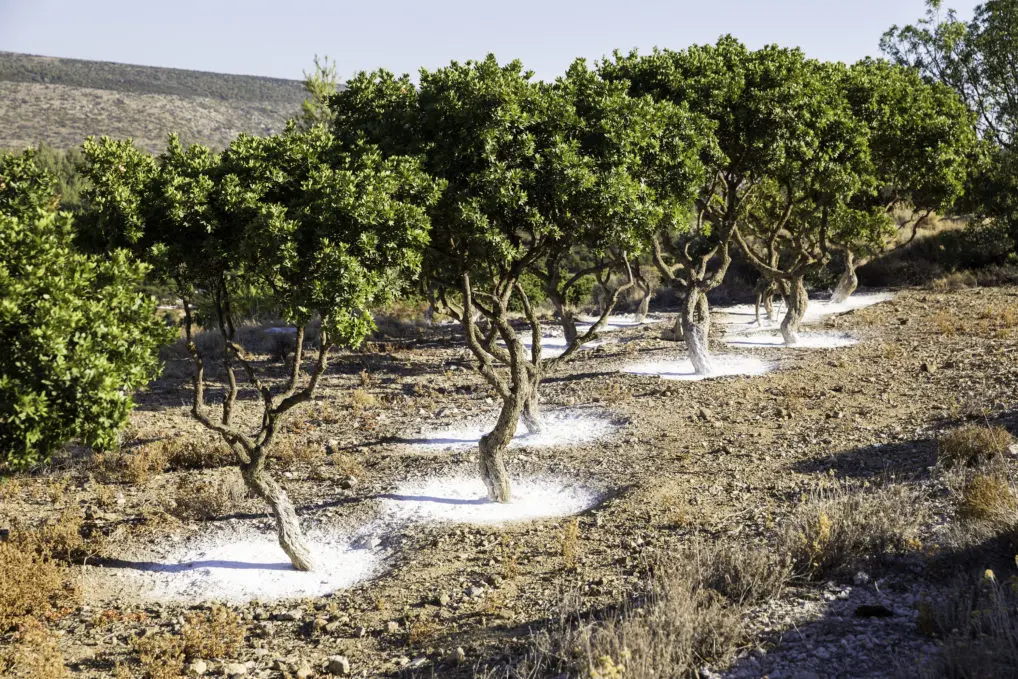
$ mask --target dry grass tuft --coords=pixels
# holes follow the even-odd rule
[[[965,485],[959,503],[959,516],[966,521],[987,521],[1009,525],[1015,522],[1018,517],[1018,498],[1009,479],[1002,474],[978,474]]]
[[[48,629],[40,622],[33,618],[27,618],[21,622],[13,644],[9,649],[0,650],[0,670],[4,676],[13,679],[63,679],[70,677],[59,643],[59,634]]]
[[[793,512],[778,538],[777,553],[790,555],[795,574],[815,580],[848,567],[858,560],[877,556],[890,552],[919,548],[918,533],[927,513],[915,490],[899,485],[874,490],[855,488],[840,483],[833,487],[817,490]]]
[[[204,521],[218,518],[236,509],[247,493],[242,481],[233,473],[226,475],[206,476],[182,476],[177,483],[173,505],[166,510],[180,520]]]
[[[937,594],[936,603],[929,604],[924,620],[932,635],[942,639],[942,651],[937,659],[923,669],[923,676],[954,679],[986,679],[1013,677],[1018,666],[1018,578],[1012,577],[1008,582],[999,582],[995,574],[988,570],[979,581],[958,580],[947,591]]]
[[[22,551],[28,553],[34,553],[45,559],[53,559],[69,563],[82,563],[100,554],[105,546],[105,536],[92,525],[85,522],[80,509],[74,508],[65,510],[55,519],[33,529],[18,529],[11,534],[10,542]]]
[[[18,542],[0,542],[0,600],[0,635],[25,619],[43,619],[56,616],[67,608],[76,604],[79,598],[77,588],[68,570],[52,558],[32,549],[26,549]]]
[[[243,643],[246,635],[246,629],[237,613],[224,606],[213,606],[211,610],[193,614],[188,617],[181,631],[181,637],[185,658],[189,660],[197,658],[206,659],[221,659],[235,656]]]
[[[159,446],[144,446],[128,452],[109,452],[96,454],[93,459],[94,470],[105,481],[121,481],[131,484],[144,484],[154,476],[163,472],[168,467],[168,458],[166,452]]]
[[[978,281],[975,275],[969,271],[951,273],[934,280],[931,284],[931,289],[937,292],[954,292],[978,286]]]
[[[699,543],[693,546],[693,559],[699,574],[698,578],[706,586],[722,595],[735,605],[755,605],[780,595],[791,578],[793,564],[788,556],[767,548],[748,548],[738,545],[721,543],[710,545]]]
[[[137,657],[142,679],[179,679],[184,673],[185,664],[197,658],[206,659],[222,659],[234,657],[244,641],[246,630],[236,613],[223,606],[215,606],[210,610],[189,615],[178,634],[160,632],[132,640],[132,645]]]
[[[941,310],[932,316],[932,321],[938,333],[946,337],[951,337],[964,328],[964,324],[952,313],[946,310]]]
[[[357,388],[352,391],[350,395],[350,402],[355,412],[358,412],[376,407],[378,404],[378,399],[372,394],[365,389],[361,388]]]
[[[995,426],[967,425],[947,432],[938,439],[938,460],[947,466],[958,465],[972,465],[1006,455],[1009,447],[1015,440],[1005,428]]]
[[[695,570],[683,567],[661,576],[651,588],[644,600],[630,604],[619,614],[606,620],[563,630],[559,636],[540,638],[529,663],[532,667],[543,666],[555,672],[573,669],[580,676],[603,679],[648,679],[669,676],[694,676],[704,665],[730,657],[741,641],[743,632],[738,610],[729,605],[701,581]],[[528,676],[543,676],[536,671]]]

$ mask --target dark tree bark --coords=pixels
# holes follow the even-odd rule
[[[693,288],[688,294],[682,306],[680,313],[680,320],[689,356],[696,374],[701,375],[713,375],[713,367],[709,350],[710,312],[706,294],[697,288]]]
[[[804,282],[804,274],[795,273],[789,283],[789,293],[787,299],[787,310],[781,325],[781,332],[786,346],[797,346],[799,328],[806,311],[808,303],[808,296]]]
[[[252,462],[241,466],[242,477],[247,487],[270,506],[276,521],[279,544],[297,570],[308,571],[313,569],[314,563],[302,531],[293,505],[286,493],[264,470],[265,454],[258,452]]]
[[[858,287],[858,279],[856,269],[863,263],[857,263],[853,254],[850,250],[845,252],[845,267],[831,297],[831,302],[837,304],[844,303]]]

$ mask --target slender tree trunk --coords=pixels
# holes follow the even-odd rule
[[[264,455],[260,455],[249,464],[241,466],[242,476],[247,487],[270,506],[276,519],[279,544],[298,571],[310,571],[313,567],[312,559],[292,503],[281,486],[272,479],[264,469]]]
[[[713,367],[709,352],[710,311],[705,293],[699,289],[694,287],[689,292],[683,304],[680,315],[680,320],[690,359],[697,375],[709,375],[713,373]]]
[[[763,304],[768,321],[775,321],[774,293],[772,287],[764,293]]]
[[[522,413],[522,419],[525,426],[530,434],[540,434],[544,429],[544,423],[541,411],[539,395],[539,390],[541,378],[537,377],[531,382],[529,394],[524,402]]]
[[[649,305],[652,295],[652,291],[649,284],[644,281],[642,283],[638,283],[638,288],[642,294],[635,316],[635,321],[638,323],[642,323],[645,319],[649,311]]]
[[[787,311],[781,325],[781,332],[786,346],[795,346],[798,342],[798,333],[801,322],[807,309],[808,297],[805,287],[803,274],[796,274],[788,284],[788,293],[786,298],[787,306]]]
[[[481,438],[479,444],[479,467],[481,476],[488,490],[489,498],[495,502],[508,503],[511,499],[510,481],[504,463],[504,455],[515,433],[526,399],[524,394],[514,395],[507,399],[504,399],[497,423],[492,431]]]
[[[578,334],[576,327],[576,319],[572,310],[568,308],[563,299],[555,295],[550,295],[551,299],[563,330],[565,342],[568,345],[574,341]]]
[[[852,252],[848,251],[846,254],[845,268],[835,288],[831,298],[831,302],[837,304],[844,303],[856,289],[858,286],[858,278],[856,273],[857,265]]]

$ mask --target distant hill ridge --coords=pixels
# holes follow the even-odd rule
[[[142,94],[166,94],[182,96],[198,96],[231,100],[291,103],[303,99],[304,93],[301,81],[248,75],[237,75],[200,71],[31,55],[0,51],[0,81],[55,84]]]
[[[178,132],[185,142],[199,142],[221,149],[240,133],[263,135],[281,130],[288,118],[298,114],[305,95],[301,81],[248,75],[239,75],[31,55],[0,51],[0,130],[0,148],[17,148],[44,143],[63,149],[79,145],[87,136],[100,135],[134,139],[139,146],[155,152],[164,148],[168,133]]]

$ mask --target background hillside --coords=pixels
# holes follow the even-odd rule
[[[304,94],[301,81],[254,76],[244,76],[0,52],[0,129],[0,148],[16,149],[41,143],[60,149],[76,147],[88,135],[107,135],[119,138],[132,137],[140,147],[153,151],[162,150],[169,132],[178,132],[185,142],[201,142],[220,149],[240,132],[263,135],[282,129],[286,119],[299,113]]]

